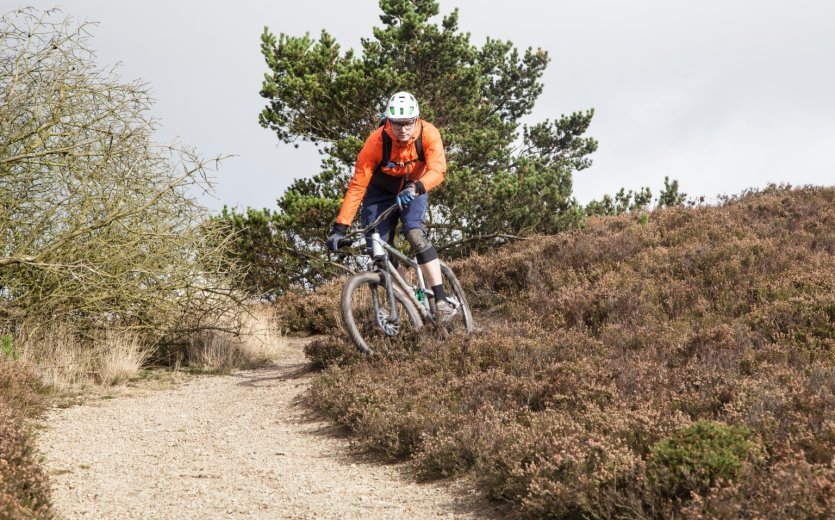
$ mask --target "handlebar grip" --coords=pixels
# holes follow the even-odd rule
[[[338,248],[341,248],[351,246],[355,240],[355,238],[353,237],[344,237],[346,238],[341,238],[337,243]]]

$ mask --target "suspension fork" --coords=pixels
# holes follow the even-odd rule
[[[387,293],[389,304],[391,308],[389,312],[389,319],[395,323],[399,321],[399,311],[397,307],[391,275],[390,262],[388,261],[386,252],[383,246],[382,239],[376,230],[371,234],[372,246],[372,257],[378,266],[378,272],[380,272],[385,282],[385,288]],[[373,297],[376,310],[381,308],[377,293],[374,290]]]
[[[391,269],[389,268],[390,262],[386,261],[383,267],[380,271],[385,280],[385,286],[388,298],[389,304],[391,308],[389,312],[389,319],[395,322],[399,322],[399,311],[396,302],[392,280]],[[375,302],[375,308],[379,308],[379,302],[375,301]],[[378,297],[375,290],[374,295],[376,301]],[[393,271],[397,274],[396,270]]]

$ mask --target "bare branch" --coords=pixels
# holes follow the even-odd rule
[[[211,190],[207,169],[223,157],[208,161],[184,145],[158,145],[151,140],[157,125],[147,112],[153,103],[145,84],[123,82],[114,71],[96,66],[85,25],[58,18],[61,12],[24,9],[0,16],[0,319],[69,320],[80,327],[125,326],[155,334],[181,327],[186,316],[213,314],[243,303],[243,297],[229,289],[240,271],[224,252],[228,244],[206,220],[208,216],[189,190]]]

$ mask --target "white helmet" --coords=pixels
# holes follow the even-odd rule
[[[397,122],[415,120],[419,115],[419,107],[417,102],[413,95],[407,92],[403,91],[395,94],[389,100],[386,110],[385,115],[388,119]]]

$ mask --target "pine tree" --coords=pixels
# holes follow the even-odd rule
[[[382,25],[373,28],[373,37],[361,40],[361,52],[343,51],[331,35],[324,30],[317,40],[304,36],[273,35],[266,27],[262,35],[261,51],[269,68],[259,93],[268,101],[259,118],[261,126],[273,131],[282,143],[314,142],[323,157],[319,174],[296,180],[278,201],[279,211],[273,215],[274,231],[285,235],[301,255],[326,254],[322,243],[337,211],[365,137],[376,127],[388,96],[401,89],[414,93],[420,104],[422,117],[440,128],[449,165],[445,182],[431,193],[427,226],[438,249],[448,258],[482,250],[514,236],[536,233],[554,233],[577,225],[584,212],[572,196],[572,173],[587,168],[598,142],[583,136],[592,120],[593,109],[527,126],[520,125],[520,118],[530,114],[543,87],[540,79],[550,58],[545,50],[529,48],[521,53],[511,42],[488,38],[480,48],[470,43],[470,34],[459,32],[457,8],[437,24],[432,21],[440,14],[438,2],[430,0],[380,0]]]

